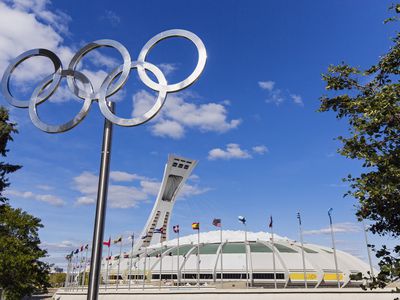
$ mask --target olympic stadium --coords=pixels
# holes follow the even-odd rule
[[[245,297],[251,299],[321,299],[321,293],[329,295],[329,299],[393,299],[389,290],[362,291],[360,286],[370,270],[370,266],[358,258],[348,253],[336,250],[336,261],[332,248],[306,243],[302,243],[265,232],[256,232],[221,230],[205,232],[170,239],[172,227],[170,220],[177,195],[197,164],[198,161],[170,155],[164,170],[163,180],[155,203],[139,238],[133,244],[132,248],[120,255],[103,255],[100,279],[101,285],[99,290],[101,299],[135,299],[136,295],[144,299],[158,299],[162,297],[170,299],[241,299]],[[86,299],[87,287],[84,280],[90,270],[88,265],[81,269],[72,268],[69,264],[65,287],[58,290],[54,299]]]

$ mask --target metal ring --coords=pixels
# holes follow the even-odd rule
[[[106,100],[107,96],[106,95],[108,88],[110,84],[118,75],[122,73],[123,66],[121,66],[114,70],[111,74],[107,76],[100,89],[99,96],[98,100],[100,109],[103,115],[111,122],[117,125],[124,126],[136,126],[144,123],[148,121],[154,117],[162,107],[165,101],[167,93],[165,90],[155,90],[159,93],[155,103],[148,111],[141,116],[129,119],[117,117],[114,113],[112,113],[107,105]],[[166,86],[167,82],[161,70],[154,65],[146,62],[141,62],[133,61],[130,66],[130,69],[137,68],[141,67],[148,70],[154,74],[161,85]]]
[[[43,80],[34,91],[32,95],[31,100],[29,103],[29,114],[32,121],[35,126],[43,131],[50,133],[55,133],[64,132],[71,129],[81,122],[86,116],[90,108],[92,100],[89,96],[84,99],[84,103],[81,109],[75,117],[71,120],[63,124],[59,125],[51,125],[47,124],[40,120],[37,111],[37,105],[42,102],[48,99],[51,95],[44,97],[43,100],[38,99],[42,92],[53,80],[52,76],[49,76]],[[80,72],[71,70],[64,70],[60,73],[61,77],[73,77],[77,79],[83,83],[86,88],[93,92],[93,88],[92,87],[89,79],[85,75]]]
[[[122,70],[121,75],[116,82],[112,85],[107,93],[107,97],[112,95],[115,93],[124,85],[128,78],[130,72],[130,68],[131,60],[130,55],[127,49],[120,43],[116,41],[107,39],[101,39],[88,44],[78,51],[71,60],[68,69],[75,71],[76,68],[81,59],[89,52],[100,47],[110,47],[116,49],[121,55],[123,59],[123,66]],[[74,78],[68,76],[67,80],[69,88],[76,94],[76,96],[83,99],[89,97],[94,100],[99,99],[99,92],[94,92],[88,96],[86,91],[79,88],[76,83]]]
[[[27,51],[23,53],[11,61],[11,62],[5,71],[2,78],[2,92],[7,101],[12,105],[16,107],[23,108],[29,108],[29,100],[20,100],[15,98],[11,93],[9,84],[10,82],[11,75],[18,66],[20,64],[24,61],[32,57],[41,56],[49,58],[53,62],[55,72],[51,75],[52,81],[50,85],[47,89],[43,91],[41,95],[42,99],[38,99],[38,103],[42,102],[53,93],[58,86],[60,82],[61,78],[60,74],[62,70],[62,64],[58,56],[51,51],[44,49],[39,48]]]
[[[196,66],[193,72],[184,80],[180,82],[173,84],[164,86],[160,83],[157,83],[150,79],[143,68],[139,66],[138,69],[138,73],[142,81],[150,88],[154,90],[159,91],[175,92],[183,89],[189,86],[195,82],[199,77],[204,69],[207,59],[207,55],[205,47],[203,43],[199,37],[193,33],[185,30],[178,29],[175,29],[162,32],[152,38],[145,44],[140,53],[138,58],[138,62],[144,63],[148,53],[156,44],[165,39],[173,37],[182,37],[187,39],[194,43],[197,49],[198,53],[198,61]]]

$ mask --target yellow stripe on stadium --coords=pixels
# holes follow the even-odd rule
[[[337,274],[335,273],[324,273],[324,281],[336,281],[337,279]],[[343,281],[343,273],[339,273],[338,276],[339,274],[339,280],[342,281]]]
[[[293,280],[304,280],[304,273],[290,273],[289,276],[290,279]],[[317,280],[317,274],[315,273],[306,273],[306,276],[307,280],[313,281]]]

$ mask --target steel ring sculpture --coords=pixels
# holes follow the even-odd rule
[[[168,94],[182,90],[194,83],[199,77],[204,69],[207,58],[205,46],[199,37],[190,31],[175,29],[162,32],[150,39],[141,50],[136,61],[132,61],[129,52],[123,45],[116,41],[106,39],[98,40],[88,44],[79,50],[70,61],[68,68],[64,70],[61,61],[57,55],[47,49],[33,49],[23,53],[11,61],[2,78],[2,92],[6,99],[11,105],[21,108],[29,108],[29,115],[34,125],[43,131],[50,133],[57,133],[69,130],[81,122],[87,114],[93,101],[98,101],[100,109],[105,118],[114,124],[122,126],[135,126],[145,123],[154,117],[162,107]],[[185,79],[177,83],[169,84],[161,70],[153,64],[146,61],[149,52],[155,45],[166,38],[181,37],[190,41],[196,46],[198,53],[198,62],[193,72]],[[139,116],[131,118],[122,118],[115,115],[109,108],[107,104],[107,98],[115,94],[125,85],[132,69],[136,69],[142,82],[148,87],[159,93],[156,102],[148,111]],[[68,86],[72,93],[84,101],[82,108],[72,120],[60,125],[48,125],[40,119],[37,112],[37,106],[47,100],[54,94],[63,78],[67,79]],[[51,60],[54,66],[54,72],[45,78],[34,90],[29,100],[18,99],[13,96],[10,89],[10,78],[15,69],[24,61],[35,56],[42,56]],[[122,57],[124,63],[107,75],[99,90],[95,91],[89,79],[76,69],[81,59],[89,52],[100,47],[110,47],[116,49]],[[152,72],[158,82],[153,81],[147,74],[146,70]],[[76,84],[78,80],[82,85]]]

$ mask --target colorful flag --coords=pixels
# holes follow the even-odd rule
[[[72,257],[74,255],[74,251],[71,251],[70,257]]]
[[[114,260],[118,260],[120,257],[120,255],[116,255],[115,257],[114,255]]]
[[[79,252],[79,248],[75,250],[74,254],[78,254]]]
[[[113,243],[116,244],[117,243],[122,242],[122,236],[120,236],[120,237],[114,240]]]
[[[174,225],[173,228],[174,233],[179,233],[180,232],[180,228],[179,225]]]
[[[126,253],[122,256],[125,258],[129,258],[129,254]]]
[[[85,245],[85,250],[89,249],[88,248],[88,244]]]
[[[217,227],[221,227],[221,219],[215,219],[217,218],[213,219],[213,220],[212,224]]]
[[[108,241],[103,241],[103,245],[108,246],[106,247],[110,247],[111,243],[111,236]]]
[[[82,252],[84,250],[84,246],[82,245],[80,248],[80,252]]]
[[[299,223],[299,225],[302,225],[301,221],[301,217],[299,212],[298,211],[297,216]]]
[[[242,224],[246,224],[246,218],[242,216],[238,216],[239,223],[240,221]]]
[[[270,219],[269,228],[272,228],[273,226],[273,219],[271,214]]]
[[[165,233],[164,227],[160,227],[160,228],[154,230],[154,233],[161,233],[161,234]]]
[[[141,239],[145,239],[151,236],[147,234],[143,236],[142,235]]]
[[[199,230],[200,228],[200,223],[198,222],[193,222],[192,225],[192,229],[195,230]]]

